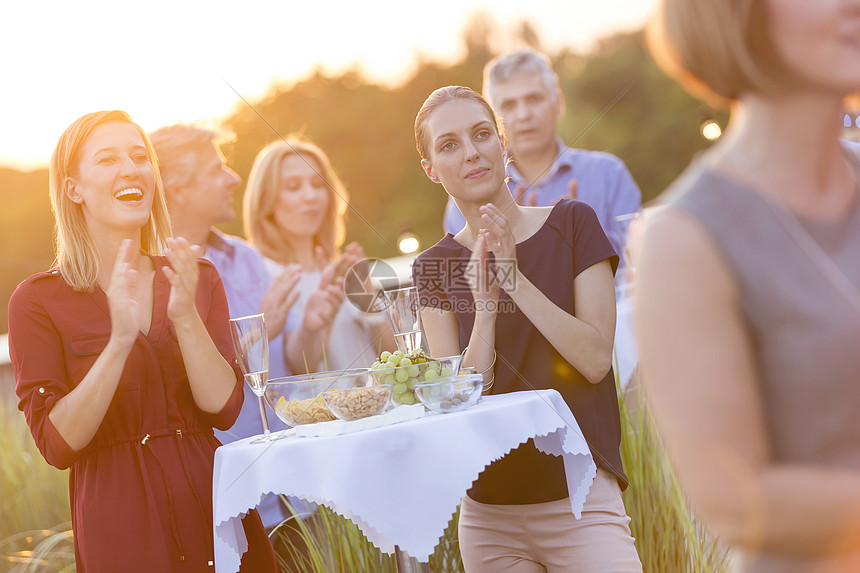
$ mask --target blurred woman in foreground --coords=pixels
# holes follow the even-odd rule
[[[652,50],[666,70],[699,95],[731,105],[731,122],[719,143],[695,161],[671,187],[660,210],[648,220],[639,269],[638,317],[643,377],[655,415],[680,478],[698,514],[722,540],[747,551],[747,571],[860,571],[860,394],[860,351],[860,204],[858,200],[859,163],[840,143],[839,113],[846,95],[860,88],[860,0],[664,0],[648,32]]]

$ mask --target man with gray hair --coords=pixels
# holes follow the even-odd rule
[[[555,125],[564,112],[564,101],[557,77],[545,55],[530,49],[522,49],[496,58],[486,65],[484,71],[484,95],[504,123],[508,144],[508,184],[518,203],[526,205],[552,205],[561,199],[572,198],[589,204],[595,211],[601,224],[617,253],[623,254],[625,224],[617,222],[616,217],[638,212],[642,194],[623,162],[611,154],[566,147],[557,134]],[[445,231],[454,234],[464,227],[465,222],[455,203],[449,198],[444,220]]]

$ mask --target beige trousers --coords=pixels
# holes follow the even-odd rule
[[[463,498],[459,522],[459,545],[466,573],[561,573],[578,572],[586,573],[643,572],[629,528],[630,519],[625,512],[618,483],[611,473],[599,469],[586,499],[581,519],[577,520],[572,513],[569,499],[537,504],[521,505],[489,505],[472,500],[467,496]]]

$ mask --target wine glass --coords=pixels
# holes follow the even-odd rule
[[[250,443],[257,443],[268,442],[276,438],[271,436],[263,399],[268,379],[269,361],[267,332],[263,313],[229,319],[233,344],[245,381],[253,392],[258,398],[264,433],[262,437],[255,439]]]
[[[407,354],[418,348],[422,347],[423,332],[418,301],[418,294],[417,287],[412,286],[398,289],[383,291],[387,304],[388,314],[392,327],[395,340],[399,349]]]

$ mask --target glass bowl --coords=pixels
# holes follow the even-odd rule
[[[324,392],[335,389],[340,390],[365,387],[374,385],[374,379],[370,374],[370,368],[320,372],[273,379],[266,384],[264,396],[269,406],[288,427],[305,424],[334,420],[336,417],[326,404],[323,396]]]
[[[425,407],[435,412],[447,413],[460,411],[477,404],[481,396],[483,388],[483,376],[478,374],[466,374],[415,384],[414,389],[415,395]]]
[[[371,370],[371,374],[378,384],[391,386],[391,401],[396,404],[412,405],[419,402],[414,393],[414,388],[417,383],[453,376],[459,372],[459,368],[462,361],[462,354],[448,357],[430,360],[423,363],[404,366],[390,367],[381,367]]]
[[[324,392],[323,396],[326,406],[337,418],[347,421],[356,420],[381,413],[388,405],[392,386],[375,384],[374,385],[344,389],[340,390],[336,389]]]

